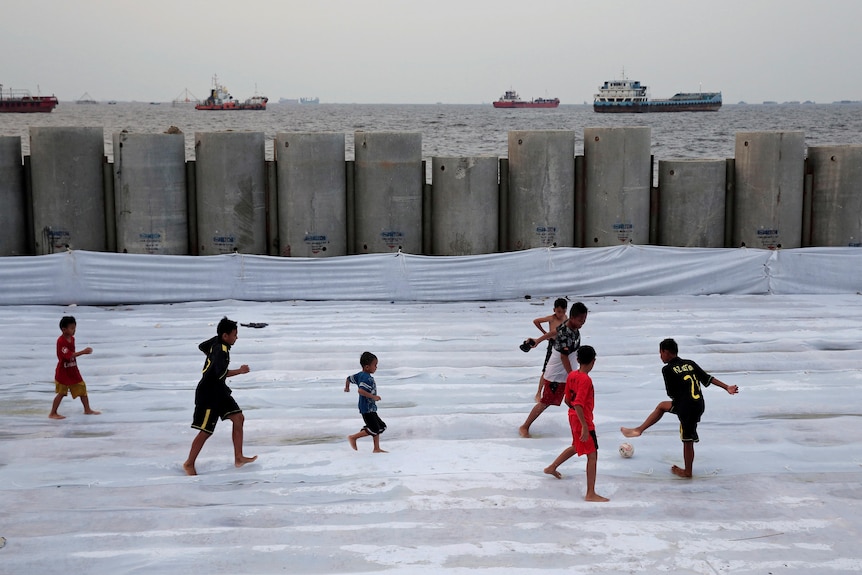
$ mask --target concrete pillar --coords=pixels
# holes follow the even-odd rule
[[[345,135],[340,133],[278,133],[276,137],[278,227],[279,253],[284,256],[318,257],[347,255],[347,206],[345,164]]]
[[[811,246],[862,246],[862,145],[808,147],[809,170],[812,174],[811,237]]]
[[[142,134],[114,133],[113,137],[114,157],[113,169],[117,236],[117,251],[123,253],[141,253],[175,255],[189,255],[187,190],[185,160],[185,143],[183,134]]]
[[[659,171],[658,245],[686,247],[705,247],[720,248],[725,246],[726,160],[708,160],[659,160]]]
[[[198,246],[200,256],[235,252],[263,255],[267,253],[265,189],[266,182],[264,133],[260,132],[195,133],[196,167],[196,187]]]
[[[498,215],[499,211],[498,188],[498,157],[474,157],[468,158],[434,157],[432,161],[432,195],[431,200],[432,254],[455,256],[493,253],[498,251]]]
[[[0,137],[0,207],[0,256],[27,255],[27,210],[25,202],[26,194],[24,172],[22,160],[22,145],[20,137],[16,136]]]
[[[424,180],[421,156],[421,134],[416,133],[368,132],[356,132],[354,137],[355,155],[355,198],[355,248],[357,253],[381,253],[402,251],[417,254],[422,253],[422,195]]]
[[[804,133],[800,131],[777,132],[742,132],[736,134],[733,245],[768,249],[801,247],[802,238],[802,219],[804,172]]]
[[[630,243],[643,245],[649,242],[651,152],[650,147],[651,131],[649,127],[617,127],[613,128],[586,128],[584,132],[585,207],[584,226],[584,247],[603,247]]]
[[[510,131],[508,135],[509,176],[508,219],[508,250],[516,250],[557,246],[573,247],[575,234],[574,225],[575,163],[574,155],[575,132],[567,130],[543,130],[539,131]]]
[[[103,184],[104,136],[102,127],[30,127],[30,144],[33,215],[36,254],[45,254],[71,249],[106,251],[105,204]]]

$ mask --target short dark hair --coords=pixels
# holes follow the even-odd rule
[[[360,366],[365,367],[373,363],[377,359],[376,355],[370,352],[366,351],[361,354],[360,359]]]
[[[587,307],[581,302],[575,302],[571,307],[570,314],[569,312],[570,317],[574,317],[582,315],[587,315],[588,311]]]
[[[675,355],[678,355],[678,345],[676,341],[671,338],[666,338],[660,342],[660,351],[666,351],[670,352]]]
[[[554,303],[554,309],[562,307],[564,309],[568,307],[568,301],[564,298],[557,298]]]
[[[586,345],[578,348],[577,353],[577,359],[579,364],[584,365],[588,364],[595,360],[596,356],[596,351],[592,346]]]
[[[222,335],[231,333],[235,330],[237,330],[237,323],[229,319],[225,315],[220,321],[217,327],[217,334],[221,337]]]
[[[76,319],[72,316],[65,316],[60,319],[59,326],[62,330],[71,325],[76,325]]]

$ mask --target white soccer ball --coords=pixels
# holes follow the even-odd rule
[[[620,456],[624,458],[631,458],[634,453],[634,449],[633,445],[627,442],[623,442],[625,443],[620,444],[619,449]]]

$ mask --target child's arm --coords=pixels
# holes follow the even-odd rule
[[[94,351],[91,347],[87,347],[82,350],[75,353],[73,357],[77,357],[81,355],[90,354]]]
[[[350,390],[350,378],[348,377],[345,379],[345,383],[344,392],[349,392]]]
[[[371,399],[375,401],[379,401],[381,400],[380,396],[372,394],[369,392],[361,388],[358,388],[358,393],[363,396]]]
[[[553,315],[549,316],[541,317],[533,320],[534,325],[544,334],[548,332],[544,329],[541,324],[544,323],[548,323],[550,327],[550,323],[554,316]]]
[[[582,405],[575,405],[574,407],[581,426],[581,435],[580,440],[586,442],[589,438],[589,431],[587,423],[584,415]]]
[[[229,370],[227,372],[226,377],[232,377],[236,375],[248,373],[250,370],[249,366],[245,364],[242,364],[239,369]]]
[[[724,383],[718,379],[713,376],[710,385],[716,385],[724,389],[730,394],[738,394],[738,385],[728,385]]]

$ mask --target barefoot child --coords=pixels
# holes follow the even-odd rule
[[[580,334],[579,330],[585,323],[588,313],[587,307],[582,302],[576,302],[571,307],[568,319],[557,326],[556,330],[550,331],[533,342],[533,346],[546,339],[554,338],[553,349],[542,375],[537,401],[525,421],[519,428],[520,437],[530,438],[530,426],[543,412],[550,405],[560,406],[562,402],[565,385],[568,375],[573,369],[569,357],[580,347]]]
[[[207,356],[203,369],[203,374],[195,392],[195,407],[192,428],[200,430],[193,441],[188,458],[182,466],[188,475],[196,475],[195,461],[205,443],[213,433],[219,417],[223,420],[230,419],[233,425],[232,434],[235,462],[237,468],[256,460],[257,456],[249,457],[243,456],[243,431],[244,417],[240,408],[232,397],[232,391],[226,384],[226,378],[250,372],[249,365],[242,364],[239,369],[229,370],[230,350],[238,338],[237,323],[224,316],[217,326],[217,335],[199,345],[199,349]]]
[[[667,411],[678,415],[680,423],[680,436],[683,443],[684,469],[673,464],[671,471],[678,476],[691,479],[693,473],[694,443],[699,441],[697,426],[705,407],[701,386],[715,385],[724,389],[730,394],[738,394],[738,387],[734,385],[727,385],[704,371],[694,361],[678,358],[678,344],[672,339],[665,339],[660,344],[660,358],[665,364],[662,370],[667,394],[672,400],[660,402],[640,426],[633,428],[620,427],[622,434],[627,437],[638,437],[647,429],[659,421]]]
[[[91,409],[87,393],[86,385],[82,378],[77,366],[76,358],[82,355],[91,354],[93,350],[90,346],[76,353],[75,346],[76,321],[73,316],[64,316],[60,321],[59,326],[62,332],[56,343],[56,350],[58,362],[55,372],[55,388],[56,394],[49,417],[53,419],[65,419],[58,412],[59,405],[67,393],[71,393],[73,399],[80,397],[85,414],[98,415],[99,411]]]
[[[367,436],[373,436],[373,453],[386,453],[379,446],[379,435],[385,431],[387,425],[378,417],[376,402],[382,399],[377,394],[376,383],[372,375],[377,371],[378,359],[374,354],[366,351],[361,354],[360,361],[362,371],[346,378],[344,391],[349,393],[351,383],[356,384],[359,396],[358,407],[364,421],[365,425],[359,432],[348,436],[349,445],[357,451],[357,439]]]
[[[574,455],[587,455],[586,474],[586,490],[585,501],[598,502],[605,502],[610,500],[595,493],[595,486],[597,467],[597,437],[593,420],[594,400],[594,388],[589,374],[595,364],[596,352],[592,346],[583,346],[577,350],[578,370],[569,373],[566,383],[564,401],[569,407],[569,419],[573,440],[572,445],[566,448],[544,472],[561,480],[562,475],[557,471],[558,467]]]
[[[534,325],[543,333],[541,339],[547,339],[548,344],[535,398],[536,403],[540,402],[543,387],[544,375],[547,365],[551,357],[553,349],[554,336],[558,327],[567,320],[567,300],[563,298],[557,298],[554,303],[553,311],[552,315],[536,318],[533,321]],[[524,343],[525,345],[521,348],[528,350],[537,345],[536,339],[528,338]],[[548,328],[546,331],[542,324],[548,324]]]

